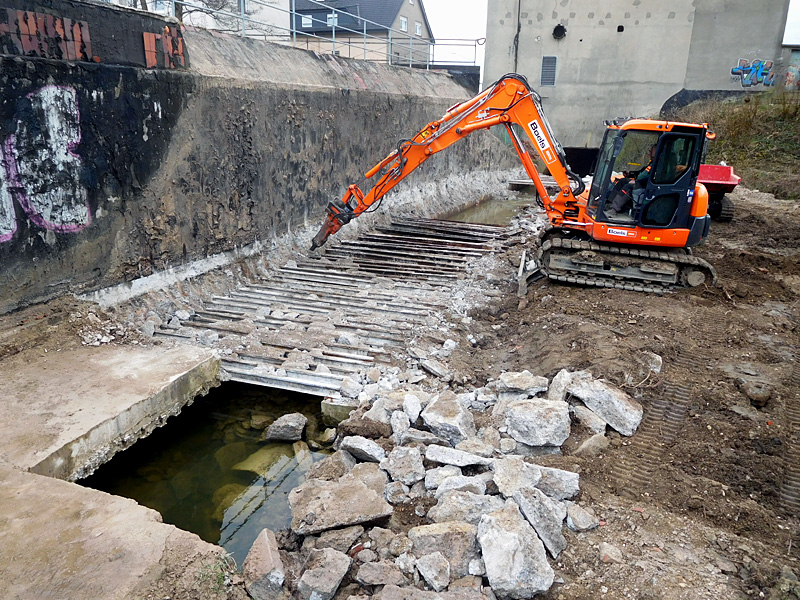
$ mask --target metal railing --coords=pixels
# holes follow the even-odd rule
[[[385,26],[347,11],[339,10],[317,0],[306,0],[326,11],[324,20],[312,15],[297,13],[295,0],[288,0],[289,8],[259,0],[229,0],[229,7],[222,2],[214,3],[223,8],[215,8],[198,0],[153,0],[149,11],[179,17],[183,23],[307,49],[352,58],[381,61],[396,65],[429,69],[437,64],[460,65],[476,65],[478,61],[478,48],[484,40],[452,39],[430,40],[418,35]],[[138,8],[140,0],[127,0],[134,8]],[[339,24],[339,20],[349,21],[355,25]]]

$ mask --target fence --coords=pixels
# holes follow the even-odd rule
[[[150,11],[175,16],[183,23],[288,45],[295,47],[352,58],[387,62],[391,64],[428,69],[438,64],[459,65],[476,65],[478,61],[478,48],[485,40],[453,39],[442,39],[434,42],[419,35],[385,26],[344,10],[340,10],[317,0],[305,1],[324,10],[325,20],[313,15],[301,14],[296,11],[296,0],[179,0],[152,0]],[[127,3],[145,7],[143,0],[122,0]]]

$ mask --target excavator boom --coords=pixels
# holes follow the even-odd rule
[[[512,127],[513,123],[519,124],[560,188],[559,201],[549,202],[548,211],[551,215],[551,222],[557,225],[564,220],[566,212],[577,203],[576,197],[585,189],[581,179],[570,170],[562,148],[553,135],[541,106],[540,97],[532,90],[524,76],[510,73],[470,100],[452,107],[438,120],[429,123],[410,139],[401,139],[395,150],[365,173],[365,180],[370,179],[386,168],[385,172],[365,194],[356,183],[349,186],[344,196],[328,204],[325,222],[312,241],[312,250],[321,246],[344,225],[365,212],[430,157],[443,150],[475,131],[501,125],[506,127],[524,167],[541,198],[549,198],[530,155]]]

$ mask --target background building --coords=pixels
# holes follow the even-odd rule
[[[757,4],[744,0],[614,0],[489,0],[484,86],[512,70],[527,76],[532,86],[543,96],[543,103],[558,138],[564,146],[573,149],[571,160],[583,149],[598,148],[607,118],[657,115],[665,107],[677,106],[711,93],[732,94],[766,90],[783,82],[791,61],[791,48],[782,44],[789,0],[763,0]]]

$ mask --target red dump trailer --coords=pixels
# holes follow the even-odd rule
[[[720,221],[731,221],[734,215],[734,204],[725,194],[733,191],[740,182],[740,177],[734,173],[733,167],[723,165],[701,164],[698,175],[698,182],[705,186],[709,194],[709,203],[708,212],[712,219]]]

